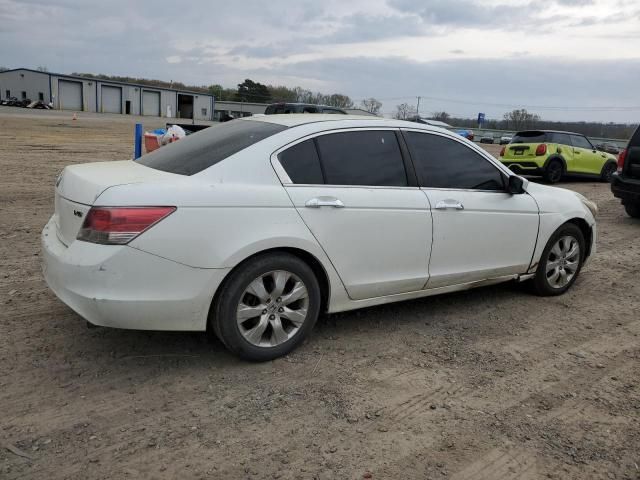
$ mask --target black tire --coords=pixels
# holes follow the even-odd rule
[[[534,292],[540,296],[556,296],[565,293],[573,284],[576,280],[581,270],[585,258],[586,248],[584,236],[579,227],[572,223],[564,223],[550,238],[541,256],[532,285]],[[553,248],[559,240],[564,237],[573,237],[577,242],[579,246],[578,264],[575,272],[569,282],[565,285],[559,288],[555,287],[551,284],[547,275],[547,266],[551,256]]]
[[[600,178],[602,182],[610,183],[613,173],[615,173],[617,169],[617,163],[611,162],[607,162],[603,167]]]
[[[628,203],[624,205],[625,210],[628,215],[633,218],[640,218],[640,203]]]
[[[231,352],[244,359],[254,361],[268,361],[287,354],[298,346],[314,327],[320,312],[321,296],[319,283],[312,269],[298,257],[287,253],[273,253],[254,257],[237,267],[224,282],[210,315],[210,325],[217,336]],[[284,271],[291,274],[304,284],[307,293],[306,316],[301,324],[288,340],[273,346],[261,346],[253,344],[244,336],[237,319],[238,306],[245,295],[249,285],[257,279],[276,271]],[[273,328],[270,323],[260,338],[273,334]],[[257,323],[263,316],[261,315],[252,320]],[[286,323],[286,319],[282,318],[282,326]],[[288,326],[291,330],[296,326],[292,324]],[[263,283],[268,294],[268,287]],[[270,303],[276,301],[269,298]],[[276,285],[272,285],[272,292]]]
[[[549,162],[545,168],[544,177],[546,181],[552,184],[558,183],[561,180],[564,173],[564,167],[561,161],[557,159],[554,159]]]

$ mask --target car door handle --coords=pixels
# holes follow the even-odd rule
[[[344,208],[344,203],[340,200],[334,197],[317,197],[309,200],[305,203],[305,207],[310,208],[319,208],[324,206],[338,208]]]
[[[436,209],[449,209],[464,210],[464,206],[463,205],[460,201],[451,199],[445,199],[447,200],[442,200],[437,202],[435,208]]]

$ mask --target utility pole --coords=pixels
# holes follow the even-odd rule
[[[417,102],[416,115],[418,119],[419,117],[419,110],[421,97],[419,95],[417,98]]]

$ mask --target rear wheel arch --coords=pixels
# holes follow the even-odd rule
[[[566,161],[562,155],[558,154],[551,154],[547,159],[544,164],[544,168],[546,168],[551,162],[555,160],[559,160],[563,166],[563,172],[566,173],[568,168],[567,165]]]
[[[287,253],[298,258],[307,264],[311,269],[316,277],[320,286],[321,298],[320,312],[324,314],[328,309],[331,289],[328,274],[323,264],[312,254],[302,249],[293,247],[275,247],[256,252],[245,258],[237,264],[227,273],[223,282],[219,285],[214,294],[210,305],[207,320],[207,329],[209,330],[213,327],[212,318],[216,303],[218,302],[220,293],[233,272],[254,259],[271,254]]]

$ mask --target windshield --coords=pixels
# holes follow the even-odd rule
[[[141,157],[137,162],[148,167],[167,172],[184,175],[192,175],[206,169],[232,155],[266,138],[285,130],[287,127],[281,125],[258,121],[233,120],[219,125],[215,125],[188,136],[174,143],[167,145]]]

